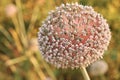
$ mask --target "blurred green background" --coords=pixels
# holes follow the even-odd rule
[[[95,10],[96,11],[100,13],[106,18],[109,25],[112,33],[112,37],[108,50],[105,52],[104,59],[107,63],[108,64],[108,68],[107,72],[102,75],[94,76],[89,73],[91,80],[120,80],[120,0],[0,0],[0,80],[83,80],[83,78],[81,74],[80,69],[71,70],[69,69],[66,70],[58,69],[51,65],[45,62],[42,58],[39,49],[38,51],[37,34],[38,28],[40,27],[42,22],[47,16],[49,11],[55,9],[55,7],[60,5],[62,3],[67,3],[78,2],[79,4],[92,6]],[[89,68],[90,67],[86,68],[89,69]]]

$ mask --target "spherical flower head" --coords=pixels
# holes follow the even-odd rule
[[[101,15],[94,11],[92,7],[88,6],[79,5],[78,3],[68,4],[68,3],[64,5],[63,3],[60,7],[56,7],[56,10],[50,12],[49,15],[42,25],[39,29],[38,35],[38,39],[40,50],[42,54],[46,61],[54,65],[59,68],[72,68],[86,67],[91,63],[101,58],[102,58],[104,51],[107,50],[107,47],[109,43],[111,36],[110,30],[108,25],[106,21]]]
[[[108,65],[104,60],[101,60],[97,61],[91,65],[90,64],[89,70],[90,74],[94,76],[104,75],[107,71],[108,69]]]
[[[6,14],[9,18],[10,17],[14,16],[17,12],[17,7],[13,4],[8,4],[5,9]]]

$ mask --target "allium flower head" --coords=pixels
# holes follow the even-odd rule
[[[89,70],[90,74],[94,76],[104,75],[107,71],[108,69],[108,65],[105,61],[101,60],[100,60],[98,61],[97,61],[91,65],[90,64]]]
[[[105,19],[98,13],[94,11],[92,7],[88,6],[79,5],[78,3],[70,4],[66,3],[68,4],[63,4],[59,7],[56,7],[56,10],[50,12],[49,15],[42,25],[39,29],[38,37],[39,47],[40,45],[40,50],[42,54],[46,61],[54,65],[59,68],[78,68],[82,66],[86,67],[91,63],[92,63],[100,58],[102,58],[104,51],[106,50],[110,40],[111,36],[111,35],[108,24],[107,24]]]

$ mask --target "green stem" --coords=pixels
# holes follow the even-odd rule
[[[21,0],[15,0],[16,2],[16,3],[18,10],[18,21],[20,26],[18,27],[20,27],[19,30],[20,28],[22,42],[25,48],[26,47],[28,46],[27,41],[26,31],[23,17],[22,8]]]
[[[38,18],[39,8],[39,4],[36,4],[35,8],[34,8],[32,16],[29,27],[28,28],[28,38],[30,38],[32,33],[33,28],[34,30],[34,25],[36,21]]]
[[[81,71],[85,80],[90,80],[90,79],[85,67],[81,67]]]
[[[105,76],[104,75],[100,75],[100,79],[102,80],[106,80]]]

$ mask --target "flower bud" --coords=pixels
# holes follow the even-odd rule
[[[98,61],[97,61],[91,65],[90,64],[89,70],[90,74],[94,76],[104,75],[107,71],[108,69],[108,65],[105,61],[101,60],[100,60]]]
[[[6,6],[5,11],[7,16],[10,17],[14,16],[17,12],[17,9],[15,5],[14,4],[10,4]]]

